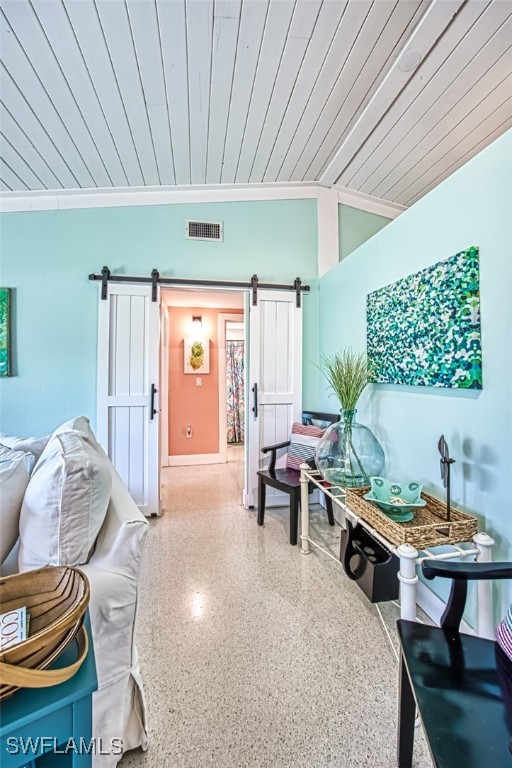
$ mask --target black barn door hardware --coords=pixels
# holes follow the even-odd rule
[[[102,287],[102,291],[101,296],[102,300],[106,300],[108,293],[108,281],[110,278],[111,273],[108,267],[104,266],[101,273]]]
[[[258,282],[258,278],[256,274],[254,274],[251,279],[252,295],[252,305],[255,306],[257,305],[257,296]]]
[[[101,299],[106,300],[108,296],[108,282],[129,283],[148,283],[152,285],[152,301],[157,301],[157,286],[209,287],[251,290],[252,305],[256,307],[258,299],[258,289],[271,290],[291,290],[296,292],[296,306],[301,307],[301,293],[309,293],[311,286],[302,284],[300,277],[296,278],[293,284],[260,283],[257,274],[253,275],[250,282],[237,281],[207,280],[161,277],[157,269],[153,269],[150,276],[133,276],[112,274],[108,267],[104,265],[100,274],[90,273],[89,280],[102,282]]]
[[[157,301],[157,290],[159,278],[159,274],[158,270],[154,269],[153,269],[151,273],[152,285],[152,301],[155,302]]]
[[[294,287],[296,294],[296,307],[299,308],[301,307],[301,281],[300,277],[297,277],[294,282]]]
[[[149,416],[151,421],[157,413],[157,411],[154,406],[155,406],[155,395],[158,391],[155,385],[152,382],[151,386],[150,399],[150,412]]]
[[[256,382],[252,388],[252,392],[254,393],[254,404],[252,408],[255,418],[259,417],[258,416],[258,386]]]

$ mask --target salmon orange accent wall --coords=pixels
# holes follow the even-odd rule
[[[218,348],[218,315],[222,313],[239,314],[243,318],[243,310],[190,307],[169,307],[169,455],[217,454],[219,449],[219,371]],[[202,316],[202,336],[209,340],[210,374],[184,374],[184,341],[192,332],[192,316]],[[188,424],[192,429],[192,438],[186,438],[186,432]],[[196,386],[196,377],[202,378],[202,386]]]

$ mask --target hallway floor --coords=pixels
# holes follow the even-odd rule
[[[334,561],[316,550],[306,557],[288,543],[288,514],[285,508],[267,510],[265,527],[257,527],[255,511],[246,512],[241,506],[242,476],[241,449],[234,448],[226,465],[172,468],[163,471],[163,517],[151,520],[143,564],[137,639],[148,706],[150,745],[148,752],[132,751],[122,760],[122,768],[367,768],[391,768],[396,765],[395,750],[398,667],[377,610]],[[315,507],[314,534],[335,551],[340,528],[329,529],[323,508]],[[422,735],[417,732],[414,768],[428,768],[431,764]],[[383,608],[392,634],[396,608],[386,604]]]

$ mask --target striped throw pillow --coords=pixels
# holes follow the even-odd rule
[[[294,423],[292,428],[291,443],[288,449],[287,461],[286,465],[288,469],[300,470],[300,465],[305,462],[308,462],[314,459],[317,446],[326,429],[298,423]]]
[[[511,605],[507,614],[497,629],[496,636],[497,643],[508,657],[512,660],[512,605]]]

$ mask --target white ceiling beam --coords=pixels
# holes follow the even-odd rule
[[[322,276],[339,263],[339,230],[338,207],[338,198],[336,190],[318,186],[317,219],[318,247],[318,277]]]
[[[398,217],[403,212],[407,210],[407,206],[385,200],[369,194],[338,185],[334,185],[331,189],[336,190],[337,194],[338,203],[391,219]]]
[[[401,52],[389,69],[375,93],[321,175],[318,183],[328,187],[333,185],[368,137],[410,79],[414,76],[417,67],[409,71],[403,71],[399,68],[405,57],[411,56],[412,61],[419,56],[419,62],[423,61],[463,5],[466,0],[433,0],[404,46]]]

